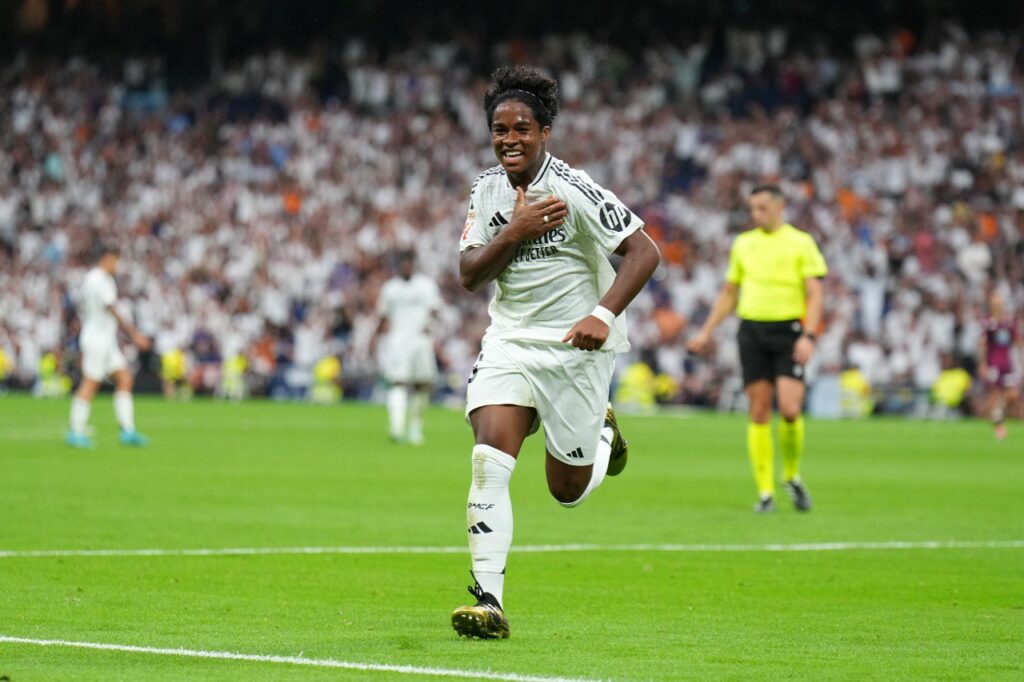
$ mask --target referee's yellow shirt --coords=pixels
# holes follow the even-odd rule
[[[827,272],[827,265],[813,238],[807,233],[786,223],[770,233],[759,227],[745,232],[736,237],[732,246],[726,280],[740,287],[737,314],[740,318],[755,321],[774,321],[802,319],[806,313],[805,279],[813,277],[823,277]]]

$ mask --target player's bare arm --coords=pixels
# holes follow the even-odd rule
[[[701,353],[705,351],[710,341],[713,330],[735,310],[738,298],[739,287],[735,283],[727,282],[723,285],[707,319],[697,335],[690,340],[686,347],[692,352]]]
[[[476,291],[498,277],[514,256],[521,242],[537,238],[562,224],[567,214],[567,205],[553,196],[533,203],[527,203],[522,187],[517,190],[517,198],[511,222],[490,242],[484,246],[467,249],[460,255],[460,277],[463,287],[470,291]]]
[[[804,326],[805,332],[799,337],[794,346],[793,358],[797,364],[804,365],[810,360],[815,348],[815,339],[812,335],[819,329],[823,316],[823,299],[822,284],[820,278],[805,278],[805,288],[807,312]]]
[[[599,304],[617,316],[622,312],[643,288],[660,263],[660,253],[656,245],[643,230],[638,230],[623,240],[616,252],[623,257],[615,279]],[[595,350],[600,349],[609,336],[610,328],[605,322],[591,314],[576,323],[562,340],[582,350]]]
[[[389,330],[389,322],[387,316],[381,315],[378,320],[378,322],[374,329],[371,339],[371,347],[375,347],[378,342]]]
[[[111,305],[106,308],[117,322],[119,328],[125,331],[129,336],[133,345],[139,349],[145,351],[150,348],[150,340],[141,333],[136,326],[129,321],[123,318],[117,311],[115,306]]]

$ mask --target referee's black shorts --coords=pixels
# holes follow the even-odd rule
[[[803,381],[803,367],[795,362],[793,358],[794,345],[804,330],[799,320],[790,320],[765,322],[742,319],[738,333],[739,352],[742,369],[744,385],[760,380],[774,381],[777,377],[789,377]]]

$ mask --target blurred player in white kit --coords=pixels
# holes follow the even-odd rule
[[[132,391],[133,379],[127,368],[127,362],[117,343],[117,328],[123,329],[137,348],[145,351],[151,344],[130,321],[124,319],[116,310],[117,289],[114,277],[121,254],[115,246],[102,247],[100,258],[83,280],[78,298],[82,327],[79,339],[82,361],[82,381],[72,400],[69,432],[66,440],[69,445],[78,448],[93,448],[93,443],[86,431],[93,399],[103,381],[112,376],[115,384],[114,403],[115,415],[120,428],[120,442],[125,445],[142,446],[147,444],[147,439],[136,431]]]
[[[389,420],[389,434],[393,441],[423,444],[422,416],[437,378],[437,366],[430,326],[434,325],[442,303],[437,284],[426,275],[414,273],[415,258],[412,252],[399,253],[397,267],[398,275],[385,283],[378,298],[377,312],[380,319],[375,334],[375,339],[386,333],[376,345],[380,371],[389,385],[386,396],[386,404]]]

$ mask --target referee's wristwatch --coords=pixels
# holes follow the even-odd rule
[[[817,335],[813,332],[808,332],[804,331],[802,335],[812,341],[812,343],[816,343],[817,339]]]

